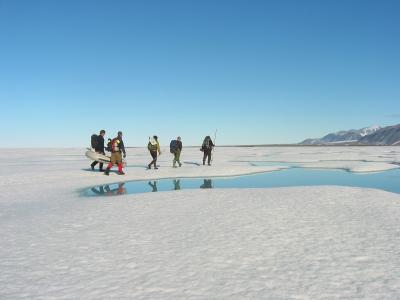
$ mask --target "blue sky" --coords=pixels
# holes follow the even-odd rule
[[[218,127],[217,144],[296,143],[308,137],[319,137],[329,132],[375,125],[391,125],[400,122],[400,1],[333,0],[321,1],[251,1],[247,0],[211,1],[60,1],[26,1],[0,0],[0,87],[2,147],[78,147],[88,145],[92,133],[105,129],[108,136],[114,136],[118,130],[123,130],[127,146],[146,146],[148,135],[158,134],[162,144],[168,145],[170,139],[181,135],[185,144],[200,144],[204,135],[212,135]]]

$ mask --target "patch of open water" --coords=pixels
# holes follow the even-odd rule
[[[400,194],[400,169],[396,169],[377,173],[353,173],[341,170],[327,170],[296,168],[291,168],[286,170],[231,177],[190,178],[182,178],[151,180],[130,181],[91,187],[83,190],[82,195],[87,197],[100,196],[112,196],[126,194],[138,194],[143,193],[187,189],[235,188],[267,188],[280,187],[305,186],[332,185],[371,188],[379,189]]]

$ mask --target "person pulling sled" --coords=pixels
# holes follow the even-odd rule
[[[122,133],[123,132],[119,131],[117,137],[111,140],[109,150],[111,150],[111,161],[108,165],[104,173],[105,175],[109,175],[110,170],[114,164],[117,164],[118,168],[118,174],[121,175],[125,175],[125,174],[122,169],[123,168],[122,161],[122,153],[124,158],[126,157],[126,153],[124,145],[122,138]]]
[[[100,135],[93,134],[91,137],[91,147],[96,151],[94,152],[99,153],[105,155],[104,148],[105,150],[104,142],[105,130],[101,130],[99,134]],[[93,162],[91,165],[91,170],[93,171],[95,166],[99,163],[99,171],[102,172],[103,172],[103,163],[97,161],[93,161]]]

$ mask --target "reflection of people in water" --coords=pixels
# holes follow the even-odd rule
[[[174,188],[174,190],[180,190],[181,189],[180,184],[180,180],[179,179],[177,180],[173,180]]]
[[[95,187],[91,188],[91,191],[95,194],[100,195],[104,195],[104,190],[103,186],[99,186],[98,188],[100,189],[98,191]]]
[[[126,184],[124,183],[119,183],[118,185],[117,194],[120,195],[126,194],[126,190],[124,186]]]
[[[108,197],[109,196],[120,195],[126,194],[126,190],[124,186],[126,184],[124,183],[118,183],[118,187],[111,189],[108,185],[104,187],[107,192]]]
[[[126,194],[126,188],[124,187],[125,183],[118,183],[118,186],[115,188],[111,189],[109,185],[101,186],[99,186],[99,190],[95,189],[97,188],[92,188],[91,191],[96,194],[99,195],[104,195],[108,196],[121,195]]]
[[[205,189],[209,189],[213,188],[212,184],[212,180],[210,179],[204,179],[204,183],[200,186],[200,188]]]
[[[155,181],[154,180],[152,184],[149,180],[148,185],[150,185],[152,189],[152,192],[157,192],[157,182]]]

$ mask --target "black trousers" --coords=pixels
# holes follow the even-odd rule
[[[94,161],[91,165],[94,169],[94,167],[99,163],[99,165],[99,169],[102,170],[103,170],[103,163],[102,163],[96,162],[98,161]]]
[[[99,163],[99,168],[101,172],[103,169],[103,163],[100,163],[96,161],[94,161],[91,165],[92,169],[93,168]],[[96,151],[98,153],[105,155],[105,154],[104,152]]]
[[[211,160],[211,156],[212,150],[204,150],[203,159],[203,163],[204,165],[207,158],[208,158],[208,163],[210,166]]]
[[[157,151],[150,151],[150,153],[153,159],[149,165],[150,167],[153,163],[155,168],[156,168],[157,155]]]

